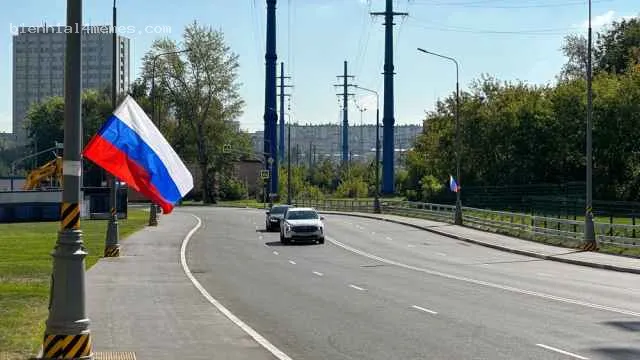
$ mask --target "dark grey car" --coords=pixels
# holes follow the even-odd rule
[[[274,205],[270,210],[266,212],[266,218],[265,227],[267,231],[280,230],[280,225],[284,217],[286,210],[293,207],[293,205]]]

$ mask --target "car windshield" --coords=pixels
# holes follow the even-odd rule
[[[273,214],[280,214],[285,212],[288,207],[284,206],[275,206],[271,209],[270,213]]]
[[[314,219],[318,219],[319,217],[317,212],[309,210],[305,210],[301,211],[289,211],[286,216],[288,220],[299,220]]]

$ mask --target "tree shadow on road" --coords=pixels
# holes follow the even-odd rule
[[[640,359],[640,349],[628,348],[596,348],[591,350],[596,353],[598,353],[604,356],[608,359],[617,360],[635,360]]]
[[[624,330],[631,331],[640,332],[640,321],[605,321],[607,322],[603,322],[603,324],[611,326],[620,328]],[[640,359],[640,357],[637,358]]]

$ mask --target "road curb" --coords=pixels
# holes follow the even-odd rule
[[[559,262],[588,267],[636,274],[640,274],[640,269],[629,268],[612,265],[595,263],[586,261],[563,258],[551,255],[546,255],[524,250],[515,249],[499,245],[473,239],[457,235],[431,228],[393,219],[389,219],[373,215],[359,214],[335,211],[320,211],[324,213],[357,217],[385,221],[411,227],[465,242],[516,254],[546,260]]]

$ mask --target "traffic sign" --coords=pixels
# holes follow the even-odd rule
[[[270,171],[268,170],[261,170],[260,175],[261,179],[265,180],[270,178]]]

